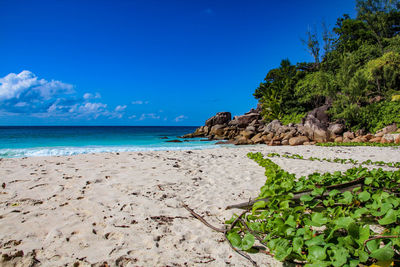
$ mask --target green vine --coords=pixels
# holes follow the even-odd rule
[[[320,146],[326,147],[345,146],[364,146],[383,147],[399,147],[400,145],[400,144],[392,143],[376,143],[358,142],[347,142],[343,143],[337,142],[328,142],[326,143],[318,143],[315,145]]]
[[[258,197],[251,208],[239,215],[235,215],[225,223],[229,225],[226,235],[232,246],[243,251],[251,252],[262,246],[266,248],[258,250],[273,255],[277,260],[300,263],[309,266],[356,266],[361,263],[370,264],[379,261],[399,261],[400,237],[400,200],[398,190],[400,186],[400,171],[385,171],[380,168],[369,170],[361,166],[349,169],[344,172],[325,173],[325,174],[316,173],[298,178],[293,174],[284,170],[270,160],[263,157],[261,153],[249,153],[248,157],[254,160],[261,166],[265,168],[266,181]],[[371,225],[378,225],[382,227],[383,231],[376,233],[371,229]]]
[[[400,162],[392,162],[376,161],[368,160],[360,162],[357,160],[351,159],[333,158],[335,159],[313,157],[305,158],[302,156],[298,154],[282,154],[282,155],[278,153],[270,153],[266,155],[271,158],[274,157],[281,157],[291,159],[296,159],[313,161],[317,161],[324,162],[324,161],[332,163],[348,164],[361,165],[367,165],[384,166],[396,168],[400,168]]]

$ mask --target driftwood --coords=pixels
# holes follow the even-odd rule
[[[364,184],[364,177],[363,177],[352,181],[345,183],[337,185],[326,186],[326,191],[330,191],[335,189],[341,191],[341,192],[350,191]],[[247,209],[253,206],[254,203],[261,201],[267,201],[270,199],[268,198],[264,198],[260,199],[256,199],[250,200],[246,202],[241,203],[232,205],[226,207],[226,209],[231,209],[236,208],[243,209]],[[313,190],[304,190],[306,191],[296,192],[291,200],[295,201],[299,201],[302,196],[310,194]],[[325,192],[322,196],[315,197],[317,198],[321,198],[321,197],[329,195],[329,192]],[[317,188],[322,186],[316,185],[316,186]]]

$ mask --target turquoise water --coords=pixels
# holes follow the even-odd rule
[[[165,142],[168,140],[176,140],[180,136],[194,131],[197,127],[141,127],[137,126],[127,127],[112,126],[98,127],[69,126],[39,127],[13,127],[0,127],[0,157],[11,158],[16,157],[70,155],[89,153],[112,152],[162,150],[174,150],[197,149],[211,148],[215,147],[214,142],[208,141],[200,141],[200,139],[188,139],[190,142],[175,143]]]

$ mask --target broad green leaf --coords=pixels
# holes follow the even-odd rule
[[[267,170],[266,168],[265,175],[267,178],[272,180],[273,179],[276,177],[276,173],[274,169],[272,168],[268,168]]]
[[[275,251],[275,258],[280,261],[284,261],[291,253],[293,249],[292,247],[288,248],[289,247],[278,247]]]
[[[360,208],[355,211],[353,216],[351,217],[355,218],[359,218],[363,215],[367,213],[368,213],[368,209],[366,208]]]
[[[304,265],[304,267],[324,267],[331,266],[331,263],[329,262],[321,261],[317,261],[314,263],[309,263]]]
[[[318,188],[315,188],[311,193],[311,195],[316,196],[321,195],[323,194],[325,189],[322,187]]]
[[[342,173],[340,171],[336,171],[332,174],[335,176],[341,176]]]
[[[355,267],[359,266],[360,260],[350,259],[349,263],[349,267]]]
[[[247,250],[251,248],[254,244],[255,240],[255,237],[251,234],[247,233],[243,238],[241,244],[242,250]]]
[[[326,218],[322,213],[314,212],[316,213],[312,213],[311,217],[311,221],[312,221],[314,225],[312,226],[316,226],[318,227],[323,225],[327,223],[328,219],[329,218]]]
[[[267,203],[264,201],[258,201],[254,203],[252,209],[253,214],[257,209],[264,208],[265,208],[265,207]]]
[[[372,252],[371,253],[370,255],[371,257],[381,261],[388,261],[392,259],[394,255],[394,252],[391,246],[391,242],[389,243],[383,247],[376,250]]]
[[[296,227],[296,225],[297,225],[293,215],[289,215],[285,222],[285,224],[286,224],[292,227]]]
[[[384,203],[378,207],[379,210],[372,211],[371,214],[374,216],[382,216],[386,214],[387,212],[393,208],[392,204],[388,203]]]
[[[341,237],[342,243],[345,247],[349,249],[353,249],[353,246],[357,244],[355,243],[354,239],[351,236],[347,235],[349,236],[346,236],[342,238]]]
[[[379,247],[380,240],[376,239],[369,241],[366,243],[366,246],[370,252],[372,252],[378,249]]]
[[[355,222],[353,221],[355,220],[350,217],[342,217],[337,219],[333,222],[340,228],[342,228],[347,229],[350,224],[350,223]]]
[[[361,202],[365,202],[369,200],[371,196],[369,192],[365,191],[362,192],[358,194],[358,198]]]
[[[324,247],[317,246],[313,246],[308,248],[308,254],[307,259],[308,259],[312,262],[319,261],[323,261],[326,257],[326,251]]]
[[[390,196],[392,197],[390,197],[384,200],[388,203],[392,204],[395,209],[398,205],[399,207],[400,202],[400,199],[396,197]]]
[[[315,237],[314,237],[311,239],[306,241],[305,244],[309,247],[321,245],[325,245],[324,236],[325,235],[319,235]]]
[[[279,207],[282,209],[289,209],[289,205],[291,201],[289,200],[284,200],[286,201],[282,201],[279,203]]]
[[[343,198],[339,200],[339,203],[348,204],[350,204],[352,201],[353,196],[351,192],[347,191],[342,194]]]
[[[302,238],[298,237],[297,237],[293,239],[293,251],[294,251],[300,255],[301,255],[302,249],[304,243]]]
[[[360,227],[360,231],[359,234],[360,232],[359,240],[358,240],[360,244],[364,244],[362,243],[370,237],[370,230],[369,225],[365,225],[362,227]]]
[[[293,227],[289,227],[283,232],[287,235],[285,236],[294,236],[296,231],[297,230]]]
[[[277,239],[275,239],[271,240],[268,244],[268,247],[274,251],[275,257],[279,260],[283,261],[291,252],[293,248],[290,246],[289,241],[289,240],[281,238]]]
[[[330,249],[333,254],[333,256],[331,256],[332,261],[332,265],[336,267],[337,266],[343,266],[347,261],[348,256],[349,258],[349,253],[347,249],[342,247],[332,246],[334,247],[330,247]]]
[[[330,197],[334,197],[336,195],[340,193],[340,191],[336,189],[335,189],[331,191],[330,190],[329,195]]]
[[[369,258],[369,254],[365,251],[364,251],[361,249],[358,250],[358,255],[360,262],[366,262]]]
[[[370,185],[373,181],[374,180],[373,177],[367,177],[364,182],[366,185]]]
[[[263,231],[262,228],[262,223],[260,222],[250,222],[252,223],[248,223],[249,228],[254,231],[258,232],[262,232]]]
[[[353,189],[352,192],[356,193],[357,192],[362,189],[360,188],[362,187],[357,187]]]
[[[234,247],[240,248],[241,246],[242,240],[239,234],[234,232],[230,233],[227,236],[228,239]]]
[[[308,202],[313,200],[314,198],[310,195],[305,195],[301,196],[300,200],[303,202]]]
[[[268,243],[267,245],[269,249],[274,250],[275,250],[277,244],[280,239],[278,238],[274,239],[271,239]]]
[[[271,189],[270,191],[270,187],[267,185],[263,186],[262,186],[260,190],[261,191],[260,196],[262,198],[268,197],[272,195],[273,195],[274,192]]]
[[[378,220],[379,224],[383,225],[387,225],[393,223],[395,223],[397,219],[397,212],[395,210],[391,209],[386,214],[382,219]]]

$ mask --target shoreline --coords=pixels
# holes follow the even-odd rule
[[[296,153],[306,157],[351,158],[358,160],[375,160],[392,161],[400,158],[400,149],[389,147],[355,147],[279,146],[253,145],[236,147],[217,147],[210,149],[175,151],[158,151],[82,154],[70,156],[51,156],[20,158],[3,158],[0,162],[0,175],[5,185],[0,191],[0,249],[2,266],[10,266],[14,263],[25,264],[38,260],[41,266],[60,265],[71,266],[78,261],[82,267],[92,264],[99,266],[106,261],[111,266],[197,266],[206,264],[210,266],[238,266],[249,265],[246,260],[235,253],[223,239],[223,235],[213,231],[194,218],[181,206],[182,201],[215,226],[222,226],[224,221],[240,210],[225,210],[226,206],[246,201],[257,196],[260,188],[265,182],[264,169],[246,157],[247,152],[278,153]],[[353,165],[280,158],[271,159],[286,170],[302,176],[316,171],[323,172],[344,171]],[[264,255],[250,255],[259,263],[280,266],[279,262]]]
[[[197,150],[212,149],[222,147],[218,144],[215,144],[215,141],[207,141],[207,145],[199,140],[191,141],[191,143],[187,142],[182,142],[183,144],[173,146],[173,145],[167,146],[173,142],[168,143],[164,146],[132,145],[122,145],[118,146],[114,145],[102,145],[80,146],[62,146],[40,147],[14,148],[0,148],[0,159],[34,157],[48,157],[85,155],[89,155],[105,153],[128,153],[141,152],[174,151]],[[230,147],[234,145],[226,145]]]

